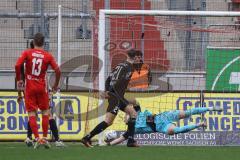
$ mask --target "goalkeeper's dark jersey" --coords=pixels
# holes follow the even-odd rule
[[[124,62],[119,64],[115,67],[106,81],[106,86],[105,86],[106,91],[114,92],[117,96],[123,97],[126,90],[128,86],[128,84],[131,78],[133,72],[133,68],[132,64],[127,61]]]

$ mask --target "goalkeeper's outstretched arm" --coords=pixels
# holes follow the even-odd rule
[[[108,143],[108,145],[112,146],[115,145],[119,144],[126,140],[125,136],[124,138],[123,135],[121,135],[121,136]]]
[[[111,146],[119,144],[128,139],[129,133],[128,135],[128,131],[127,131],[119,137],[110,142],[106,143]]]

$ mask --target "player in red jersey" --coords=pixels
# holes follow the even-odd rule
[[[46,81],[46,74],[49,64],[54,71],[56,76],[54,85],[52,88],[55,93],[57,91],[58,85],[60,78],[60,70],[56,62],[51,54],[43,50],[44,41],[44,37],[41,33],[37,33],[34,37],[33,44],[34,42],[34,49],[28,49],[24,51],[20,57],[19,57],[15,66],[17,85],[18,90],[24,90],[25,96],[25,103],[26,109],[28,113],[30,126],[35,137],[36,141],[34,148],[38,148],[42,144],[47,148],[51,147],[46,139],[48,130],[49,120],[49,104],[48,87]],[[36,122],[37,117],[36,117],[38,108],[42,111],[42,122],[43,138],[39,137],[37,121]],[[25,84],[21,77],[21,66],[25,61]]]
[[[65,144],[61,141],[59,137],[59,133],[55,119],[53,117],[53,112],[52,114],[54,107],[53,98],[53,94],[51,88],[49,88],[49,107],[50,111],[49,120],[49,124],[52,135],[55,142],[55,146],[58,147],[65,147]],[[28,123],[27,130],[27,137],[24,142],[25,142],[28,147],[34,146],[34,140],[32,140],[32,132],[29,121]],[[24,82],[25,80],[24,73],[25,75],[24,63],[21,67],[21,78]],[[22,92],[20,91],[18,91],[18,95],[17,102],[20,103],[23,99]],[[33,49],[34,49],[33,39],[30,43],[30,48]]]

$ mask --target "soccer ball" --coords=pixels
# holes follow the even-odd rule
[[[113,130],[108,130],[110,131],[106,131],[105,134],[105,139],[104,140],[109,142],[110,141],[111,141],[117,138],[117,132]]]

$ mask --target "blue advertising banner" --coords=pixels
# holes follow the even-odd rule
[[[240,99],[239,94],[235,93],[204,93],[205,98],[204,99],[203,106],[201,106],[200,99],[200,93],[171,93],[153,98],[147,100],[149,101],[154,101],[155,104],[159,104],[160,109],[164,108],[165,110],[160,111],[160,112],[155,109],[155,106],[152,113],[156,114],[160,114],[164,111],[177,110],[186,110],[194,108],[203,107],[219,107],[223,108],[223,112],[210,111],[206,112],[203,117],[207,124],[206,130],[201,129],[203,128],[196,129],[190,132],[173,135],[168,135],[161,133],[137,134],[135,137],[138,143],[142,145],[171,145],[175,146],[179,145],[208,146],[229,145],[240,146]],[[202,119],[201,115],[197,114],[198,115],[192,115],[191,117],[183,119],[175,123],[178,126],[182,126],[199,123]],[[120,131],[119,134],[123,134]],[[151,108],[146,108],[149,110]]]

